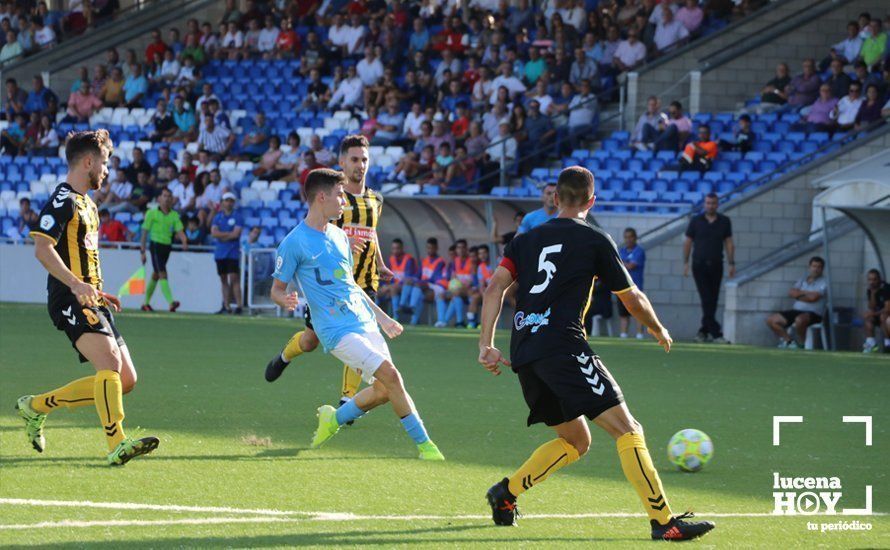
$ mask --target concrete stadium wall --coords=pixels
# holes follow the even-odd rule
[[[834,10],[796,29],[792,33],[782,35],[767,43],[749,51],[723,66],[703,74],[700,111],[723,111],[736,109],[736,104],[756,96],[763,84],[773,76],[775,66],[782,61],[789,63],[793,74],[800,72],[800,62],[807,57],[821,58],[827,55],[829,47],[844,37],[847,21],[856,19],[860,12],[869,11],[883,18],[888,6],[885,0],[854,0],[840,3]],[[680,54],[663,63],[640,72],[636,102],[627,109],[626,123],[632,128],[637,116],[645,109],[646,98],[651,95],[662,95],[669,87],[672,91],[661,98],[663,103],[678,99],[686,106],[689,102],[689,80],[674,86],[692,70],[701,70],[700,61],[733,43],[755,38],[766,27],[785,20],[812,6],[813,0],[788,0],[772,9],[756,15],[699,44],[694,43]]]
[[[168,275],[174,295],[181,303],[180,311],[206,313],[214,312],[219,309],[221,301],[220,285],[212,253],[174,252],[170,257],[168,265]],[[34,246],[0,244],[0,301],[34,303],[46,303],[46,272],[34,256]],[[120,286],[140,265],[139,250],[122,250],[109,249],[100,251],[105,290],[110,293],[116,293]],[[144,296],[129,296],[122,299],[122,306],[129,309],[139,309]],[[163,296],[158,291],[153,300],[156,309],[165,310]]]
[[[802,238],[811,231],[813,198],[820,190],[812,186],[811,182],[863,159],[890,148],[890,134],[885,134],[826,162],[779,185],[760,191],[749,199],[720,209],[732,219],[736,256],[737,269],[742,271],[747,263],[767,255],[784,245]],[[699,299],[692,278],[683,278],[682,244],[684,239],[682,229],[670,238],[654,247],[647,248],[646,291],[662,319],[678,338],[692,338],[696,333],[701,315]],[[838,281],[861,280],[865,241],[853,239],[850,243],[852,256],[832,257],[832,274],[838,273]],[[751,292],[764,299],[763,306],[787,295],[787,285],[780,292],[777,286],[755,286]],[[740,343],[763,343],[762,335],[754,331],[739,331],[733,338]],[[717,317],[722,320],[725,292],[722,292]],[[841,246],[832,245],[832,250],[841,250]],[[855,305],[838,301],[836,305]],[[799,273],[797,266],[790,270]]]

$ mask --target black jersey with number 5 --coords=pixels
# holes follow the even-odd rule
[[[518,285],[517,299],[511,342],[511,359],[514,369],[548,356],[572,352],[581,344],[587,345],[583,325],[583,316],[589,306],[595,277],[611,292],[620,293],[633,288],[633,283],[620,258],[614,242],[607,233],[579,219],[555,218],[526,233],[519,235],[507,245],[501,265],[511,272]]]

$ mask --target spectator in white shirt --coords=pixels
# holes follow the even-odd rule
[[[341,81],[328,104],[328,110],[336,110],[336,108],[347,108],[356,107],[359,101],[362,97],[363,86],[362,81],[358,78],[355,66],[349,66],[347,69],[346,77]]]
[[[575,59],[571,66],[569,80],[573,85],[579,84],[582,80],[587,79],[593,82],[598,81],[598,67],[596,62],[585,54],[583,48],[579,47],[575,49]]]
[[[222,56],[232,60],[236,60],[240,58],[242,50],[244,46],[244,35],[239,29],[235,22],[228,23],[226,32],[221,41],[221,47],[219,51]]]
[[[580,88],[580,92],[573,97],[569,105],[568,118],[569,131],[573,134],[578,135],[585,133],[592,133],[596,115],[598,111],[598,103],[596,97],[593,93],[591,81],[586,79],[581,81]]]
[[[44,24],[43,18],[39,16],[34,16],[32,19],[32,30],[35,43],[41,48],[45,48],[54,44],[56,40],[55,32],[53,30],[50,26]]]
[[[270,15],[265,16],[265,26],[260,32],[257,47],[259,51],[263,54],[265,58],[269,58],[274,50],[275,50],[276,42],[280,32],[279,28],[275,26],[274,18]]]
[[[654,37],[654,42],[657,48],[660,52],[664,52],[683,43],[688,38],[689,34],[686,28],[681,22],[674,19],[674,15],[670,8],[663,7],[663,14],[661,22],[657,25]]]
[[[614,54],[613,63],[620,73],[634,69],[644,61],[646,56],[646,48],[644,44],[638,40],[638,33],[636,28],[631,28],[628,32],[628,36],[627,40],[621,41]]]
[[[856,60],[862,47],[863,39],[860,35],[860,31],[859,24],[855,21],[850,21],[847,25],[847,37],[843,40],[832,46],[828,55],[820,63],[820,71],[826,71],[833,59],[840,59],[844,65],[849,64]]]
[[[345,33],[347,41],[346,44],[346,53],[351,56],[359,53],[364,44],[364,39],[366,30],[362,23],[360,14],[351,14],[350,25],[346,29]]]
[[[422,112],[422,105],[418,102],[414,102],[412,105],[411,110],[406,117],[403,126],[403,135],[409,139],[414,140],[418,139],[421,135],[421,127],[423,123],[427,119],[426,115]]]
[[[517,142],[510,134],[510,125],[509,121],[505,120],[499,123],[498,132],[498,136],[496,140],[486,148],[485,152],[490,162],[500,164],[503,160],[504,166],[516,158],[517,146]]]
[[[538,101],[539,106],[539,111],[543,114],[547,114],[553,99],[547,92],[547,78],[543,76],[536,83],[533,91],[525,95],[527,105],[530,100]]]
[[[348,42],[347,30],[347,26],[344,24],[342,15],[338,13],[335,13],[332,18],[332,24],[328,31],[327,44],[341,50],[344,53]]]
[[[453,52],[449,49],[442,50],[442,60],[434,72],[434,78],[436,85],[442,87],[445,83],[445,71],[450,71],[452,77],[462,74],[461,65],[460,60],[456,58]]]
[[[513,75],[511,64],[506,62],[501,64],[500,69],[500,75],[493,80],[491,88],[492,92],[488,102],[493,106],[497,101],[497,90],[501,87],[506,88],[511,100],[518,94],[523,93],[527,90],[526,86],[522,83],[520,79]]]
[[[174,182],[170,185],[169,189],[173,196],[173,208],[181,213],[191,211],[195,209],[195,200],[196,200],[194,188],[189,178],[189,173],[186,171],[181,171],[178,176],[178,180]]]
[[[175,80],[179,74],[181,69],[181,65],[175,57],[174,53],[170,48],[164,52],[164,60],[161,65],[160,71],[160,75],[163,80],[167,82],[171,82]]]
[[[680,6],[668,1],[663,1],[653,9],[648,21],[651,25],[659,25],[663,19],[666,11],[672,11],[671,15],[675,15]]]
[[[111,185],[110,191],[101,205],[103,208],[107,208],[110,212],[115,212],[126,209],[130,205],[127,201],[132,192],[133,186],[127,179],[126,174],[124,170],[117,170],[115,179]]]
[[[365,48],[365,57],[356,65],[356,71],[359,78],[364,86],[374,86],[383,77],[384,71],[384,67],[380,60],[375,55],[374,49],[371,45]]]
[[[832,115],[836,120],[839,129],[845,131],[854,127],[857,114],[864,100],[861,93],[861,84],[858,82],[852,82],[848,90],[848,94],[840,99]]]

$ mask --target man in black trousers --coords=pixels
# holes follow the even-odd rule
[[[721,325],[716,319],[716,312],[721,282],[723,275],[723,255],[725,246],[729,269],[729,278],[733,278],[735,274],[734,254],[735,250],[730,219],[726,216],[717,212],[719,202],[716,193],[711,193],[706,196],[704,203],[704,211],[691,219],[686,231],[683,249],[684,267],[684,276],[689,276],[690,252],[692,256],[692,272],[701,301],[702,313],[701,326],[696,336],[697,342],[724,342]]]

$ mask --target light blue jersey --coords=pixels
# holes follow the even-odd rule
[[[559,210],[554,210],[553,214],[548,214],[544,208],[540,208],[525,215],[518,228],[516,233],[519,234],[527,232],[536,227],[543,224],[557,216]]]
[[[332,224],[326,224],[324,233],[310,227],[304,221],[291,231],[278,246],[274,278],[285,283],[298,281],[311,309],[312,323],[326,353],[332,350],[345,335],[353,333],[377,332],[376,318],[365,299],[363,290],[355,283],[353,276],[353,259],[348,239],[345,232]]]

